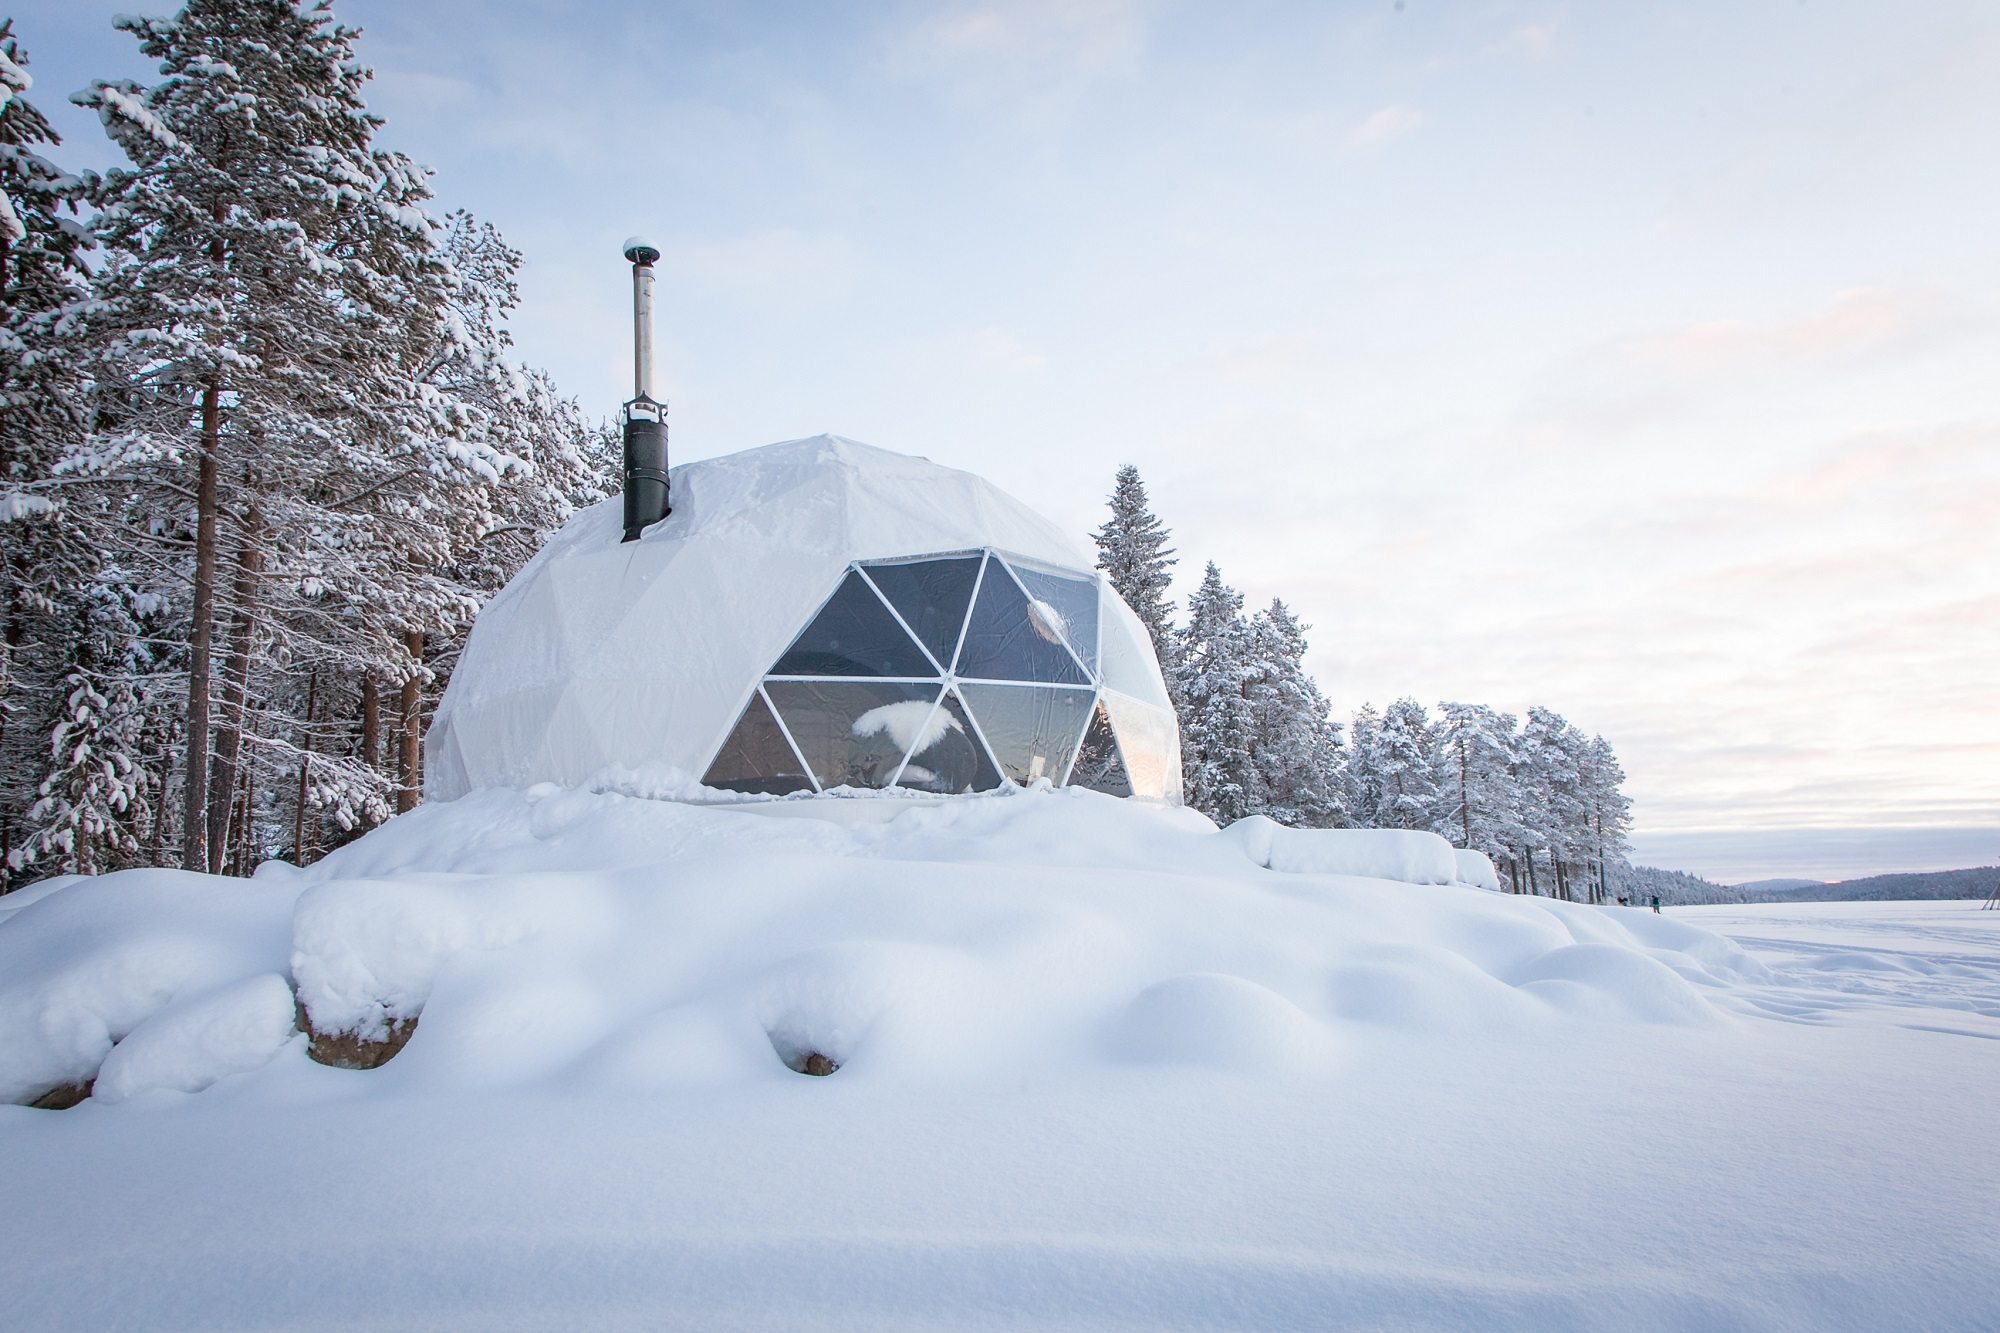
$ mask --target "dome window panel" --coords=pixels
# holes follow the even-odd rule
[[[1001,560],[990,555],[968,621],[954,672],[961,678],[1029,681],[1053,684],[1090,685],[1092,680],[1064,643],[1059,617],[1037,609]]]
[[[765,687],[777,714],[822,788],[848,787],[883,788],[892,783],[912,745],[926,737],[927,725],[940,691],[938,683],[900,683],[861,680],[771,681]]]
[[[947,691],[932,717],[926,722],[924,734],[919,736],[895,785],[900,788],[937,794],[960,794],[999,788],[1004,781],[968,719],[963,705],[956,695]]]
[[[960,687],[969,711],[1005,777],[1024,785],[1045,778],[1057,785],[1063,784],[1092,711],[1094,693],[1088,688],[1056,688],[1045,685],[965,684]]]
[[[754,694],[702,780],[705,786],[737,792],[775,795],[814,790],[814,784],[760,692]]]
[[[1009,564],[1031,598],[1031,612],[1043,623],[1052,622],[1069,647],[1094,676],[1098,669],[1099,590],[1095,581],[1046,573],[1020,565]]]
[[[1158,708],[1107,689],[1102,696],[1102,706],[1110,717],[1134,797],[1178,802],[1182,788],[1178,734],[1173,713],[1168,709]]]
[[[1122,602],[1106,607],[1101,634],[1101,677],[1103,686],[1163,709],[1172,709],[1151,645],[1143,626]]]
[[[943,669],[951,665],[978,579],[980,556],[864,565],[863,572]]]
[[[1091,722],[1085,733],[1067,784],[1121,797],[1132,796],[1133,788],[1105,705],[1100,701],[1095,705]]]
[[[844,580],[768,674],[775,676],[911,677],[937,676],[939,670],[898,622],[870,584],[858,571],[850,569]]]

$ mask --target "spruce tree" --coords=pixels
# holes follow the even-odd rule
[[[1343,769],[1343,785],[1349,821],[1356,827],[1377,828],[1386,826],[1383,811],[1384,792],[1381,768],[1381,714],[1370,704],[1364,703],[1352,718],[1346,762]]]
[[[1152,511],[1137,466],[1126,464],[1119,469],[1109,501],[1111,515],[1093,535],[1098,548],[1097,568],[1105,573],[1110,584],[1144,624],[1160,662],[1171,681],[1176,643],[1168,594],[1176,552],[1169,546],[1170,532]]]
[[[1199,589],[1189,598],[1187,624],[1178,637],[1173,684],[1180,719],[1185,797],[1188,804],[1223,825],[1253,813],[1257,781],[1254,754],[1254,715],[1247,691],[1254,672],[1249,626],[1242,614],[1243,596],[1222,582],[1218,567],[1210,561]]]
[[[1251,619],[1248,639],[1253,667],[1249,689],[1252,719],[1252,751],[1255,780],[1251,809],[1291,826],[1332,827],[1344,822],[1339,725],[1331,720],[1329,704],[1305,668],[1306,630],[1279,598]]]
[[[40,152],[61,142],[29,98],[28,59],[9,21],[0,23],[0,549],[0,875],[0,889],[24,873],[114,868],[136,849],[136,833],[146,814],[141,766],[133,753],[135,688],[124,674],[138,633],[123,578],[106,553],[110,498],[59,474],[59,463],[84,435],[86,371],[69,327],[87,293],[89,235],[76,216],[93,182],[59,169]]]

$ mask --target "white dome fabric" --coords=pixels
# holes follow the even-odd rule
[[[1181,797],[1178,730],[1145,630],[1068,535],[977,476],[837,437],[823,435],[674,467],[671,516],[623,544],[618,497],[579,513],[480,613],[426,741],[426,796],[445,801],[479,788],[582,784],[609,767],[663,766],[733,791],[779,793],[864,785],[950,793],[1042,778],[1177,803]]]

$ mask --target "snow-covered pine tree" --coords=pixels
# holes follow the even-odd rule
[[[1249,646],[1254,669],[1249,689],[1252,718],[1255,784],[1251,808],[1284,824],[1301,827],[1335,827],[1345,822],[1345,802],[1342,788],[1340,726],[1330,718],[1329,704],[1304,666],[1306,630],[1280,599],[1250,619]]]
[[[140,766],[130,746],[133,686],[119,676],[136,632],[103,551],[107,498],[57,475],[57,463],[84,433],[86,381],[69,324],[88,288],[83,256],[91,240],[76,216],[92,182],[59,169],[39,151],[60,141],[31,100],[28,60],[10,21],[0,22],[0,550],[0,854],[0,891],[25,873],[117,867],[116,857],[132,849],[146,806],[131,783]]]
[[[1349,822],[1355,827],[1368,828],[1384,827],[1383,807],[1384,793],[1380,760],[1382,717],[1372,704],[1364,703],[1351,720],[1346,760],[1343,769],[1343,786]]]
[[[1393,702],[1383,715],[1375,759],[1381,782],[1381,826],[1413,830],[1430,830],[1438,807],[1439,781],[1436,743],[1426,708],[1408,696]]]
[[[1243,595],[1223,583],[1216,564],[1208,563],[1201,585],[1188,601],[1188,623],[1179,633],[1172,681],[1180,717],[1186,803],[1223,825],[1252,813],[1257,781],[1253,756],[1254,720],[1247,689],[1254,672],[1249,626],[1242,613]]]
[[[143,508],[192,530],[192,557],[172,555],[189,631],[180,831],[185,865],[220,869],[243,804],[245,746],[299,750],[270,709],[290,693],[255,665],[345,666],[357,605],[400,622],[377,656],[469,615],[468,598],[442,572],[484,507],[457,505],[451,481],[495,481],[505,467],[467,425],[468,408],[421,375],[443,340],[451,282],[421,169],[372,143],[378,124],[360,98],[369,73],[354,57],[354,32],[295,0],[192,0],[174,19],[121,19],[162,70],[155,85],[100,84],[79,99],[94,107],[134,165],[106,177],[101,230],[122,261],[107,266],[92,319],[105,335],[107,405],[83,465],[132,476]],[[307,605],[331,587],[349,615]],[[397,665],[406,681],[425,669],[407,652]]]
[[[1485,705],[1446,702],[1440,705],[1437,735],[1440,763],[1440,808],[1434,826],[1457,845],[1484,852],[1504,872],[1512,871],[1520,817],[1512,775],[1514,719]]]
[[[1109,501],[1110,516],[1093,535],[1098,548],[1097,568],[1105,573],[1110,584],[1144,624],[1162,666],[1171,681],[1177,644],[1168,594],[1176,552],[1169,546],[1170,532],[1152,510],[1137,467],[1128,463],[1119,469]]]
[[[110,584],[76,589],[68,622],[74,633],[64,678],[62,708],[49,736],[49,754],[28,821],[29,836],[15,851],[16,869],[82,874],[100,873],[134,863],[140,851],[140,835],[149,826],[149,781],[141,763],[144,712],[132,658],[140,630],[118,585]],[[119,655],[112,661],[99,661],[96,655],[106,649]]]
[[[1581,792],[1588,822],[1588,839],[1593,873],[1592,878],[1599,903],[1611,898],[1611,877],[1629,865],[1632,801],[1621,790],[1626,776],[1609,743],[1600,735],[1592,737],[1584,748],[1581,778]]]
[[[1579,744],[1573,727],[1555,711],[1537,705],[1529,709],[1515,743],[1515,778],[1522,805],[1522,850],[1532,892],[1573,899],[1573,869],[1583,859],[1585,824],[1578,767]]]
[[[302,743],[283,760],[285,844],[301,859],[385,818],[395,807],[413,805],[421,779],[419,741],[427,708],[454,666],[473,614],[577,508],[602,498],[615,483],[617,437],[586,427],[573,400],[562,398],[546,375],[514,363],[504,320],[515,304],[519,255],[489,226],[460,211],[445,221],[432,296],[448,316],[421,326],[431,341],[412,344],[407,375],[423,411],[421,427],[379,447],[389,475],[354,496],[339,510],[338,577],[310,580],[302,600],[299,668],[291,685]]]

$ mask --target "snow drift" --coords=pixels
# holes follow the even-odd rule
[[[75,1110],[0,1109],[0,1288],[22,1327],[1089,1327],[1991,1327],[2000,1296],[1989,1212],[2000,1178],[1988,1138],[2000,985],[1971,938],[1807,951],[1784,976],[1686,920],[1353,873],[1476,876],[1421,840],[1299,835],[1254,823],[1219,832],[1193,812],[1050,789],[950,800],[826,799],[699,805],[548,785],[424,806],[303,872],[273,864],[248,883],[159,871],[48,883],[0,905],[0,1088],[15,1101],[95,1083]],[[379,1069],[315,1064],[294,1006],[313,1032],[409,1040]],[[160,1241],[195,1224],[201,1253]],[[634,773],[613,786],[674,788]]]
[[[302,873],[276,864],[248,883],[153,870],[71,883],[16,912],[0,930],[0,1091],[15,1102],[98,1077],[108,1101],[256,1076],[281,1055],[296,1062],[286,980],[315,1030],[381,1041],[396,1023],[423,1020],[394,1069],[403,1082],[486,1086],[535,1080],[694,1083],[777,1077],[818,1051],[853,1079],[952,1081],[999,1060],[1008,1070],[1176,1062],[1322,1077],[1339,1068],[1342,1026],[1357,1022],[1427,1033],[1606,1019],[1685,1024],[1719,1021],[1702,993],[1756,969],[1733,945],[1654,916],[1468,892],[1449,846],[1428,834],[1293,831],[1251,820],[1219,833],[1199,815],[1077,791],[1020,793],[947,802],[837,801],[701,806],[542,786],[529,792],[485,792],[409,814]]]

